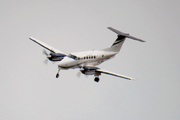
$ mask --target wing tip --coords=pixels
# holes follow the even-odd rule
[[[29,38],[29,39],[34,41],[35,39],[36,38],[30,37]]]

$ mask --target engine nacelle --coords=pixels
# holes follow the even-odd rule
[[[50,53],[50,57],[48,57],[49,60],[54,61],[61,61],[66,55],[59,53]]]
[[[83,74],[88,75],[96,75],[97,74],[96,70],[100,68],[96,67],[82,67],[84,68],[80,70]]]
[[[87,75],[91,75],[95,74],[95,71],[92,71],[80,70],[83,74]]]

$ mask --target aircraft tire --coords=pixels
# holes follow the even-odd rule
[[[95,82],[99,82],[99,77],[95,77],[94,80]]]
[[[59,74],[56,74],[56,78],[60,77],[59,76]]]

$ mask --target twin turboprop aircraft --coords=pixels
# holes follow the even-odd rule
[[[53,62],[57,61],[58,63],[58,71],[56,75],[56,79],[57,77],[58,79],[60,70],[68,69],[72,69],[79,68],[81,72],[82,73],[86,75],[94,75],[95,78],[94,79],[95,82],[99,82],[99,77],[101,74],[102,73],[118,77],[123,78],[129,80],[133,80],[134,78],[129,77],[111,72],[104,70],[101,69],[97,67],[94,67],[113,57],[117,54],[118,54],[126,38],[130,38],[141,42],[145,42],[145,41],[122,32],[111,27],[109,27],[107,28],[118,34],[117,38],[111,47],[100,50],[94,50],[81,52],[77,52],[68,54],[66,54],[44,43],[34,38],[30,37],[29,39],[33,41],[46,49],[50,51],[50,54],[44,51],[44,54],[46,54],[48,59]]]

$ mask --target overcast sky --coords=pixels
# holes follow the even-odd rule
[[[65,0],[20,0],[16,1],[10,0],[1,0],[0,9],[0,42],[1,59],[0,66],[0,120],[180,120],[180,47],[180,6],[179,0],[153,0],[149,1],[133,0]],[[113,59],[98,66],[103,69],[136,78],[134,82],[107,75],[101,75],[99,83],[94,82],[94,76],[85,77],[83,74],[80,79],[76,75],[79,69],[73,70],[62,70],[58,79],[55,76],[58,70],[57,65],[50,62],[46,66],[43,62],[46,58],[42,53],[43,48],[28,39],[30,37],[36,38],[66,53],[105,48],[111,46],[117,36],[116,34],[106,28],[110,26],[139,38],[148,41],[143,43],[129,39],[126,40],[119,54]]]

